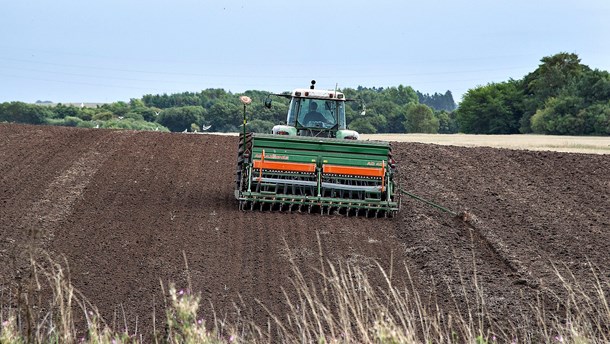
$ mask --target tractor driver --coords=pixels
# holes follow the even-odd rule
[[[309,107],[309,111],[304,117],[304,121],[305,125],[310,122],[322,122],[326,123],[328,122],[326,118],[319,112],[317,110],[317,103],[314,101],[310,101]]]

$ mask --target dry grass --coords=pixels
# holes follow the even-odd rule
[[[605,292],[609,286],[599,281],[593,293],[586,292],[572,276],[565,278],[557,274],[564,285],[563,299],[557,301],[564,309],[563,313],[550,317],[539,304],[531,304],[534,317],[526,321],[530,326],[509,328],[494,332],[492,328],[494,324],[485,307],[484,293],[476,293],[481,297],[463,314],[450,314],[436,306],[427,306],[411,283],[408,270],[401,272],[407,275],[407,285],[397,286],[392,281],[392,268],[388,274],[379,264],[372,272],[347,262],[324,261],[320,257],[320,265],[317,269],[318,278],[314,281],[308,280],[294,262],[291,293],[285,293],[289,311],[285,314],[274,314],[269,311],[270,324],[262,329],[247,318],[237,319],[236,325],[219,321],[216,317],[208,324],[199,316],[200,296],[189,289],[179,290],[171,285],[166,301],[166,316],[156,329],[164,328],[163,333],[153,333],[154,343],[266,343],[273,342],[296,343],[472,343],[478,344],[543,342],[548,343],[608,343],[610,339],[610,310]],[[0,343],[139,343],[150,334],[132,333],[110,326],[101,319],[98,313],[71,284],[67,268],[48,260],[45,264],[31,263],[35,272],[34,289],[39,289],[44,280],[52,290],[52,301],[44,312],[33,318],[34,311],[27,304],[20,307],[0,305]],[[87,326],[85,336],[77,335],[74,311],[79,309],[83,313]],[[372,285],[367,273],[381,274],[386,282],[382,285]]]
[[[375,140],[399,142],[414,142],[431,144],[472,147],[485,147],[502,148],[522,150],[545,151],[598,154],[610,154],[610,136],[569,136],[547,135],[535,135],[531,134],[521,135],[485,135],[463,134],[360,134],[360,140]],[[239,133],[223,133],[212,132],[204,134],[213,135],[222,135],[237,136]]]
[[[542,135],[481,135],[459,134],[361,134],[361,140],[377,140],[403,142],[416,142],[434,144],[473,147],[485,146],[484,147],[504,148],[524,150],[551,151],[580,153],[603,154],[610,154],[610,136],[603,137],[591,136],[564,136]]]

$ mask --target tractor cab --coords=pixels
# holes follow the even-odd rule
[[[335,90],[315,90],[313,80],[309,89],[296,89],[288,94],[274,94],[290,99],[286,123],[274,126],[271,134],[245,132],[240,135],[236,176],[235,196],[242,210],[248,209],[319,212],[372,217],[392,216],[398,211],[399,205],[393,178],[395,168],[390,143],[379,141],[358,141],[358,132],[346,129],[346,99],[344,94]],[[244,102],[244,124],[245,120],[245,106],[250,100],[247,96]],[[268,97],[265,101],[265,107],[272,107]]]
[[[345,102],[343,94],[339,93],[339,99],[334,98],[337,92],[321,91],[312,92],[300,90],[295,90],[291,100],[287,117],[287,124],[293,126],[305,136],[317,136],[308,134],[318,131],[330,131],[335,132],[340,129],[346,129],[345,118]]]
[[[285,125],[277,125],[273,127],[272,133],[278,135],[324,137],[350,139],[358,139],[358,133],[352,130],[348,130],[346,126],[346,121],[345,108],[347,100],[342,92],[330,90],[316,90],[314,87],[316,81],[312,81],[312,84],[309,89],[295,89],[289,94],[277,95],[290,98],[290,102]],[[266,104],[270,105],[270,100]]]

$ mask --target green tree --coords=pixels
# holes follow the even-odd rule
[[[398,106],[394,107],[393,111],[387,112],[385,117],[387,118],[387,125],[384,132],[395,133],[405,133],[406,131],[404,124],[407,117],[407,110],[412,105],[408,105]]]
[[[77,127],[78,126],[84,121],[78,117],[67,116],[62,120],[64,121],[63,126]]]
[[[284,98],[274,99],[272,103],[272,107],[268,108],[264,106],[263,100],[258,101],[253,99],[252,104],[247,107],[247,114],[248,118],[256,119],[271,122],[276,124],[285,123],[288,110],[288,104]]]
[[[419,92],[416,92],[420,103],[427,105],[433,109],[439,111],[444,110],[449,112],[454,111],[457,107],[453,98],[451,91],[447,90],[445,94],[435,93],[431,95],[429,94],[423,94]]]
[[[81,118],[82,119],[89,118],[88,120],[92,119],[89,114],[83,115],[84,111],[80,108],[72,105],[67,106],[60,103],[51,109],[56,114],[52,117],[57,118],[64,118],[68,116]]]
[[[457,122],[455,116],[455,111],[449,112],[443,110],[441,111],[435,111],[434,115],[438,118],[439,122],[439,128],[438,133],[445,134],[452,134],[458,132],[458,127]]]
[[[158,123],[166,127],[173,132],[180,132],[191,128],[191,124],[196,123],[198,124],[202,122],[204,111],[203,107],[199,106],[186,106],[182,107],[175,107],[162,110],[157,119]]]
[[[130,109],[128,104],[122,101],[118,101],[118,102],[111,103],[102,105],[101,108],[110,111],[114,116],[119,117],[123,117]]]
[[[381,92],[383,99],[387,100],[395,104],[400,106],[420,102],[417,94],[412,87],[408,86],[399,85],[398,87],[390,87],[385,89]]]
[[[85,126],[84,123],[93,123],[88,121],[84,121],[78,117],[68,116],[64,117],[66,118],[51,118],[47,119],[46,123],[47,125],[60,126],[77,127],[81,127]]]
[[[531,132],[530,124],[533,122],[530,119],[538,110],[543,108],[548,98],[558,96],[565,93],[565,89],[576,82],[576,80],[586,71],[590,69],[586,66],[581,64],[578,55],[571,53],[562,52],[551,56],[542,57],[541,63],[536,70],[525,76],[521,82],[521,89],[524,95],[523,104],[523,112],[520,122],[520,132],[525,133]]]
[[[380,99],[367,106],[365,116],[372,125],[375,126],[377,132],[381,133],[388,132],[404,132],[404,128],[400,120],[404,120],[404,114],[399,106],[389,100],[382,100]]]
[[[109,120],[113,118],[113,114],[109,111],[104,109],[99,108],[101,109],[96,109],[96,111],[94,115],[92,116],[92,120],[99,121],[105,121]]]
[[[586,106],[588,106],[600,102],[604,102],[610,98],[610,74],[606,71],[602,71],[595,69],[597,70],[586,70],[582,73],[570,83],[567,85],[562,94],[577,96],[583,98]]]
[[[247,131],[251,132],[262,133],[271,133],[271,131],[275,123],[268,121],[258,119],[254,119],[254,120],[248,122],[247,125]],[[242,130],[244,129],[239,129]]]
[[[519,132],[519,123],[522,113],[522,94],[520,90],[518,81],[511,80],[507,82],[493,83],[472,89],[465,94],[456,115],[460,130],[466,133],[487,134],[513,134]]]
[[[610,135],[610,101],[604,103],[598,103],[590,106],[583,110],[583,116],[585,120],[586,125],[588,134],[601,135]]]
[[[543,57],[539,66],[535,71],[527,75],[524,79],[526,91],[541,100],[558,95],[565,86],[574,78],[581,74],[587,67],[580,64],[580,59],[577,54],[563,52],[551,56]]]
[[[373,134],[377,133],[377,128],[370,122],[365,118],[357,118],[349,124],[348,128],[356,131],[363,134]]]
[[[570,135],[581,135],[587,133],[585,116],[587,112],[583,111],[584,100],[582,98],[573,96],[564,96],[562,97],[552,97],[548,99],[543,108],[537,111],[531,119],[531,126],[533,131],[537,133],[547,134]]]
[[[404,122],[404,126],[408,133],[437,133],[439,128],[439,119],[435,117],[433,112],[431,108],[423,104],[411,104],[407,109],[406,114],[406,118]]]
[[[243,108],[237,104],[224,100],[220,101],[217,101],[208,109],[206,119],[207,125],[213,125],[211,130],[218,131],[237,131],[243,120]]]
[[[146,106],[143,100],[141,99],[132,98],[129,103],[129,107],[132,108],[146,107]]]
[[[130,111],[126,113],[124,117],[126,119],[130,119],[144,121],[144,117],[140,114],[136,112],[132,111]]]
[[[385,131],[387,127],[387,119],[384,115],[380,114],[376,115],[366,115],[365,117],[369,122],[372,125],[376,128],[378,133],[384,132],[388,132],[386,131]]]
[[[128,114],[135,114],[139,115],[143,119],[150,122],[155,122],[157,118],[156,119],[158,112],[159,114],[161,110],[157,108],[153,108],[142,106],[138,106],[136,107],[132,107],[126,115],[125,113],[125,117],[136,117]]]
[[[9,122],[32,124],[43,124],[49,119],[53,118],[55,115],[52,110],[45,106],[28,104],[21,102],[11,102],[9,103],[4,103],[0,104],[0,122],[4,121]]]

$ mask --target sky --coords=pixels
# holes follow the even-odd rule
[[[423,93],[443,93],[450,89],[457,103],[469,89],[490,83],[518,79],[535,70],[543,57],[562,52],[577,53],[582,63],[594,68],[610,71],[610,0],[419,0],[288,1],[284,0],[176,0],[170,1],[148,0],[0,0],[0,102],[12,101],[35,102],[39,100],[65,103],[126,101],[148,94],[196,92],[209,88],[221,88],[234,93],[255,90],[280,92],[309,86],[310,80],[315,79],[319,88],[410,86]]]

